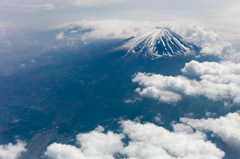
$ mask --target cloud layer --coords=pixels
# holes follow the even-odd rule
[[[224,156],[224,152],[219,149],[212,143],[206,139],[206,135],[198,131],[194,132],[191,127],[180,124],[174,124],[174,131],[170,131],[163,128],[150,123],[143,124],[127,120],[121,122],[122,133],[116,134],[110,131],[106,133],[103,133],[104,129],[100,126],[93,131],[83,134],[79,134],[77,137],[77,143],[81,145],[81,147],[77,148],[74,146],[60,144],[54,143],[47,148],[45,155],[51,158],[56,159],[65,159],[69,158],[74,159],[80,158],[103,159],[112,159],[115,157],[122,157],[124,156],[130,159],[143,159],[147,158],[152,159],[156,158],[175,159],[175,158],[182,159],[194,158],[198,159],[202,158],[219,159]],[[126,135],[130,140],[127,145],[122,142],[122,140]]]
[[[80,146],[80,148],[73,146],[54,143],[48,147],[45,155],[53,159],[69,159],[67,158],[75,159],[79,158],[104,159],[122,158],[137,159],[143,159],[147,158],[152,159],[156,158],[173,159],[189,159],[194,158],[198,159],[202,158],[217,159],[224,157],[225,153],[221,150],[213,143],[207,139],[205,132],[210,132],[210,134],[218,136],[227,144],[238,150],[240,146],[240,113],[230,113],[225,116],[217,118],[198,119],[188,118],[180,118],[180,123],[172,123],[173,131],[170,131],[162,127],[149,123],[142,124],[138,121],[132,121],[128,120],[120,122],[121,131],[119,135],[110,131],[104,134],[104,127],[99,126],[91,132],[77,135],[77,142]],[[126,144],[121,141],[127,137],[129,140]]]
[[[95,40],[104,39],[125,39],[142,34],[145,32],[150,30],[156,26],[156,23],[147,21],[139,21],[119,20],[105,20],[99,21],[101,20],[92,21],[82,20],[84,21],[79,21],[67,23],[65,23],[54,26],[49,27],[50,30],[61,29],[62,29],[66,30],[75,28],[76,29],[81,31],[82,30],[92,30],[87,32],[80,36],[83,41]]]

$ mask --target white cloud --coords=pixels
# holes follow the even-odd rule
[[[225,75],[229,76],[234,75],[240,75],[240,64],[238,64],[228,61],[222,61],[221,63],[213,62],[205,62],[201,63],[196,61],[192,61],[190,62],[185,64],[185,67],[182,69],[180,70],[186,75],[191,75],[203,78],[208,78],[204,75],[220,76],[222,77]],[[239,82],[234,78],[229,78],[229,79],[220,82],[222,82],[226,83],[235,82],[233,83]],[[218,81],[219,84],[220,81]]]
[[[80,149],[75,147],[76,146],[64,145],[55,143],[49,146],[46,151],[45,155],[53,159],[75,159],[79,158],[104,159],[112,159],[118,155],[122,155],[130,159],[146,159],[144,158],[152,159],[156,158],[173,159],[190,159],[194,158],[199,159],[201,158],[218,159],[222,158],[224,156],[224,152],[217,148],[216,145],[207,140],[205,134],[199,131],[193,132],[192,128],[189,127],[182,124],[174,125],[174,131],[169,131],[162,127],[159,127],[155,125],[150,123],[142,124],[137,122],[133,122],[128,120],[129,121],[121,121],[122,133],[120,134],[115,134],[110,131],[106,134],[102,132],[102,128],[97,127],[100,131],[95,130],[88,133],[77,135],[77,140],[81,145]],[[130,140],[128,144],[123,144],[122,140],[126,134]]]
[[[231,44],[223,40],[219,35],[214,32],[209,30],[203,29],[196,25],[193,26],[184,28],[174,28],[177,33],[183,37],[186,41],[195,45],[201,48],[201,49],[200,53],[204,55],[213,55],[221,57],[223,51],[226,51],[226,49],[231,50],[232,48]]]
[[[214,97],[213,97],[214,96],[218,96],[223,99],[227,99],[228,98],[233,99],[234,103],[240,103],[240,98],[239,94],[240,82],[239,80],[240,76],[240,65],[238,62],[237,64],[229,61],[222,61],[221,63],[211,62],[206,62],[200,63],[196,61],[191,61],[190,63],[186,63],[184,68],[181,70],[184,74],[188,75],[192,75],[198,77],[200,77],[201,81],[200,82],[207,84],[207,83],[211,84],[209,88],[213,90],[210,92],[205,92],[209,98],[212,94],[212,97],[216,99],[218,98]],[[218,91],[215,94],[214,91]]]
[[[187,126],[182,125],[182,128],[175,131],[171,132],[163,128],[150,123],[143,124],[137,123],[130,121],[122,121],[123,133],[126,134],[131,140],[126,148],[125,146],[124,153],[131,158],[135,158],[142,159],[147,158],[151,159],[156,158],[167,158],[171,159],[176,158],[180,159],[183,158],[222,158],[225,153],[220,150],[213,144],[209,141],[206,140],[206,135],[198,131],[194,133],[186,130],[192,128],[183,128]]]
[[[122,134],[116,134],[110,131],[106,134],[105,134],[101,132],[105,129],[103,127],[99,126],[96,129],[88,133],[82,134],[77,135],[77,143],[81,145],[80,149],[73,146],[54,143],[48,147],[46,152],[45,155],[51,158],[56,159],[90,159],[88,158],[95,159],[114,159],[113,155],[123,149],[123,144],[121,140],[125,136]]]
[[[135,97],[132,99],[128,98],[130,99],[124,99],[124,102],[127,104],[132,104],[140,100],[142,100],[142,98],[136,97]]]
[[[124,0],[73,0],[72,3],[73,5],[80,6],[86,6],[84,7],[88,6],[87,7],[106,5],[113,3],[121,2]]]
[[[93,156],[107,159],[108,158],[113,158],[113,155],[123,148],[123,144],[121,140],[122,138],[123,140],[124,136],[123,134],[116,134],[110,131],[106,134],[102,133],[103,129],[98,127],[97,130],[91,132],[87,134],[81,134],[77,135],[77,139],[80,145],[81,145],[81,149],[84,154],[85,155],[90,157]]]
[[[181,95],[178,94],[170,91],[164,90],[159,89],[153,86],[150,86],[148,87],[141,90],[142,89],[138,88],[135,90],[140,96],[144,97],[148,97],[158,99],[159,101],[169,103],[169,104],[179,102],[177,101],[181,100]],[[138,75],[132,80],[135,82],[137,82],[138,79],[141,74],[139,72]]]
[[[14,145],[11,143],[10,143],[7,145],[0,145],[0,159],[17,159],[19,156],[20,158],[20,156],[22,152],[26,152],[27,151],[25,147],[26,145],[27,144],[23,142],[19,140],[18,140],[16,145]]]
[[[226,116],[215,119],[211,118],[205,119],[195,119],[185,118],[181,118],[180,121],[198,130],[212,132],[216,135],[222,138],[222,140],[234,148],[239,149],[240,147],[240,115],[237,113],[230,113],[226,115]]]
[[[224,62],[220,63],[212,62],[206,62],[200,63],[196,61],[192,61],[185,64],[185,67],[181,70],[185,75],[189,75],[194,76],[200,78],[200,82],[194,79],[189,79],[183,76],[175,76],[177,77],[169,76],[165,76],[158,74],[137,73],[132,80],[133,82],[137,82],[144,88],[137,88],[136,91],[140,96],[153,98],[157,99],[162,102],[171,103],[175,103],[181,100],[181,95],[194,96],[204,96],[214,101],[223,100],[227,101],[232,100],[234,104],[240,104],[240,98],[240,64],[236,64],[231,62]]]
[[[52,159],[77,159],[81,158],[82,159],[86,159],[86,158],[81,151],[82,150],[80,150],[74,146],[60,144],[55,143],[51,144],[47,149],[47,153],[46,151],[45,155]]]
[[[64,37],[64,32],[60,32],[57,36],[56,34],[56,40],[62,40]]]
[[[201,48],[200,53],[202,55],[211,55],[216,56],[223,60],[226,60],[236,62],[240,62],[240,52],[238,52],[232,48],[232,44],[224,40],[226,39],[231,41],[234,42],[239,39],[239,37],[237,31],[238,29],[233,28],[234,32],[227,32],[223,30],[225,29],[215,29],[218,33],[212,31],[207,29],[204,29],[196,25],[194,25],[190,27],[182,27],[176,26],[178,27],[172,27],[173,30],[181,36],[182,36],[184,40],[197,46]],[[217,35],[219,34],[223,36],[221,36]]]

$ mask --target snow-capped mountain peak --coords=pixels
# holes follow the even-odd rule
[[[169,29],[167,28],[158,27],[144,34],[134,38],[128,41],[119,48],[128,50],[127,55],[135,55],[137,56],[142,55],[146,57],[150,57],[151,59],[155,59],[164,56],[185,55],[186,55],[193,51],[193,46],[185,42],[184,41],[181,37]]]

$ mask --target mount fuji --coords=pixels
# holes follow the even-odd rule
[[[185,42],[183,38],[172,31],[168,28],[164,27],[156,27],[155,29],[137,37],[131,39],[126,42],[117,49],[123,50],[127,50],[127,52],[126,56],[132,55],[135,56],[142,56],[146,58],[149,58],[153,60],[164,56],[168,56],[170,57],[180,55],[180,56],[184,56],[195,53],[197,48],[193,45],[186,42]]]

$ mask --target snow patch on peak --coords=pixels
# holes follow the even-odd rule
[[[132,54],[137,56],[142,55],[146,57],[150,57],[151,59],[155,59],[164,56],[185,55],[189,54],[193,48],[194,47],[188,44],[189,43],[184,42],[180,36],[173,32],[169,29],[165,27],[157,27],[154,29],[144,34],[134,38],[130,40],[121,46],[122,47],[119,48],[128,50],[127,54],[126,55]]]

